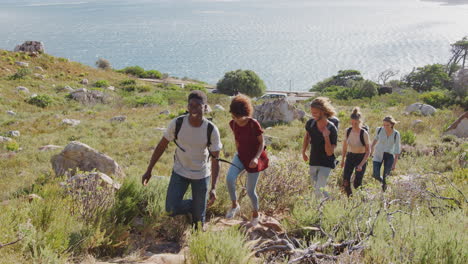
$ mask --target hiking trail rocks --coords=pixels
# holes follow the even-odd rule
[[[427,104],[419,103],[416,103],[412,104],[407,107],[406,106],[405,112],[411,113],[415,112],[419,112],[424,116],[432,115],[438,110],[432,106]]]
[[[449,134],[454,135],[460,138],[468,138],[468,111],[463,114],[453,123],[449,126],[445,133],[445,134]]]
[[[296,107],[291,104],[285,99],[279,99],[272,101],[267,101],[262,104],[255,107],[254,118],[258,120],[261,123],[267,123],[284,122],[288,123],[294,121],[292,120],[301,119],[305,116],[305,112],[296,108]]]
[[[71,126],[73,127],[78,125],[82,122],[80,120],[70,119],[63,119],[62,122],[62,124]]]
[[[106,94],[100,91],[96,91],[94,90],[90,91],[85,88],[80,88],[70,93],[70,97],[74,100],[75,100],[83,104],[88,105],[99,103],[107,103],[109,98]]]
[[[23,52],[36,53],[44,53],[45,51],[45,47],[43,42],[37,41],[25,41],[23,44],[19,45],[17,45],[14,49],[15,52],[19,52],[19,51]]]
[[[51,162],[56,175],[61,176],[66,174],[70,175],[74,175],[77,169],[83,171],[88,171],[96,170],[105,174],[124,177],[125,175],[121,167],[117,163],[117,162],[107,155],[100,152],[80,142],[74,141],[69,143],[61,153],[52,157]]]

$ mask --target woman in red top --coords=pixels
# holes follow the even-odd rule
[[[251,101],[246,95],[238,95],[233,98],[230,107],[230,112],[232,115],[232,119],[229,123],[235,137],[236,146],[237,152],[233,159],[232,164],[228,171],[227,178],[227,186],[232,202],[232,206],[225,216],[229,219],[232,218],[240,211],[240,206],[237,200],[236,191],[236,180],[240,173],[245,169],[247,172],[247,193],[251,200],[253,209],[252,218],[252,224],[255,225],[258,223],[258,208],[258,197],[256,191],[256,186],[260,171],[264,170],[268,165],[268,160],[264,148],[263,131],[258,121],[252,118],[253,108]]]

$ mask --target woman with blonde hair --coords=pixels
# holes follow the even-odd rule
[[[351,184],[351,176],[355,170],[354,188],[356,189],[361,186],[363,177],[365,173],[368,158],[370,153],[369,141],[369,135],[366,127],[363,126],[361,113],[359,107],[355,107],[350,117],[351,119],[351,127],[348,128],[345,133],[345,139],[343,143],[342,158],[341,167],[344,167],[343,176],[343,186],[345,191],[348,196],[352,195]]]
[[[374,140],[372,144],[371,153],[373,156],[373,177],[382,183],[382,188],[384,192],[387,189],[386,178],[390,173],[391,171],[395,169],[399,156],[401,152],[401,143],[400,134],[394,127],[397,122],[392,116],[386,116],[383,120],[383,126],[376,129],[376,134]],[[382,165],[383,163],[384,169],[382,178],[380,175]]]
[[[241,94],[233,97],[230,107],[230,111],[232,118],[229,124],[234,134],[237,152],[234,157],[230,167],[228,171],[226,180],[229,194],[232,202],[232,206],[228,211],[226,215],[227,219],[233,218],[240,210],[240,206],[236,194],[236,181],[239,175],[243,170],[247,170],[247,181],[246,185],[247,192],[252,204],[252,225],[256,225],[259,221],[259,208],[258,197],[256,191],[256,187],[260,172],[268,167],[268,158],[265,151],[265,147],[263,137],[263,131],[258,121],[252,118],[253,108],[251,101],[247,96]]]
[[[315,193],[317,196],[321,194],[328,196],[327,192],[321,190],[326,187],[328,178],[331,171],[336,166],[334,153],[337,143],[337,127],[327,119],[335,115],[335,111],[328,98],[324,97],[318,97],[311,102],[310,107],[312,118],[307,122],[305,127],[306,131],[303,142],[302,154],[304,161],[309,161],[309,172],[312,183],[315,188]],[[311,148],[309,157],[306,152],[310,145]]]

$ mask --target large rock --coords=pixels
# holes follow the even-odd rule
[[[80,102],[80,103],[88,105],[91,104],[102,103],[106,103],[108,100],[108,96],[104,93],[100,91],[90,91],[84,88],[82,88],[74,91],[70,93],[70,97],[75,100]]]
[[[16,90],[19,92],[29,93],[29,89],[23,86],[19,86],[15,88],[17,89]]]
[[[24,68],[29,67],[29,63],[26,62],[16,61],[15,64],[21,67],[26,67]]]
[[[37,41],[25,41],[23,44],[19,45],[16,46],[14,50],[15,52],[19,52],[19,51],[32,53],[36,52],[37,53],[43,53],[45,52],[45,48],[43,42]]]
[[[296,107],[291,104],[285,99],[279,99],[272,101],[266,101],[262,104],[255,107],[254,118],[258,120],[258,121],[262,123],[279,122],[284,122],[288,123],[294,120],[303,118],[305,116],[305,112],[296,108]]]
[[[123,122],[128,118],[125,116],[116,116],[114,117],[113,117],[109,120],[112,122]]]
[[[467,138],[468,136],[468,111],[463,114],[453,123],[452,123],[446,131],[445,134],[449,134],[454,135],[460,138]]]
[[[76,126],[80,124],[81,122],[80,120],[70,119],[63,119],[62,121],[62,125],[63,124],[71,126]]]
[[[404,110],[409,113],[418,112],[425,116],[432,115],[438,110],[432,106],[427,104],[419,103],[415,103],[410,105]]]
[[[12,141],[12,139],[8,137],[6,137],[0,136],[0,143],[3,142],[8,142]]]
[[[74,175],[77,169],[84,171],[91,171],[95,169],[100,172],[104,173],[108,175],[125,176],[124,172],[118,164],[110,157],[102,153],[101,153],[85,144],[74,141],[67,145],[63,151],[60,154],[53,156],[51,160],[52,166],[57,176],[68,174]]]
[[[214,107],[215,110],[225,111],[225,108],[222,106],[218,104],[217,103]]]
[[[13,137],[20,137],[21,133],[18,131],[10,131],[6,134],[8,134],[8,136]]]
[[[86,184],[89,184],[102,187],[103,188],[115,189],[116,190],[120,189],[121,185],[113,180],[112,178],[105,174],[100,172],[91,172],[89,173],[84,173],[75,175],[69,178],[66,183],[68,186],[72,186],[76,188],[80,187]]]

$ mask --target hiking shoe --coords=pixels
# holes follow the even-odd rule
[[[230,219],[234,218],[236,214],[240,211],[240,207],[238,204],[237,207],[233,208],[230,208],[228,212],[227,212],[225,217],[228,219]]]
[[[385,182],[382,184],[382,189],[384,193],[387,189],[387,185]]]

